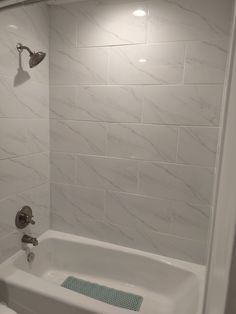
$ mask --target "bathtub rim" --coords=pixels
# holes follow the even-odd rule
[[[97,301],[89,299],[86,297],[81,295],[77,298],[67,290],[62,295],[61,286],[54,286],[55,291],[50,291],[52,284],[37,276],[20,269],[15,265],[15,261],[20,258],[25,254],[25,250],[21,249],[5,261],[0,266],[0,281],[18,288],[22,286],[25,290],[31,291],[36,279],[39,285],[36,290],[33,287],[33,291],[36,291],[45,296],[49,296],[55,300],[65,299],[66,304],[73,306],[80,306],[81,309],[91,311],[91,313],[101,313],[99,312],[95,312]],[[204,290],[205,273],[206,269],[205,266],[171,258],[122,246],[97,240],[61,232],[52,230],[48,230],[39,237],[39,244],[47,240],[53,240],[53,239],[83,244],[86,245],[99,247],[110,250],[121,252],[125,254],[131,254],[153,260],[166,265],[188,272],[195,276],[199,286],[199,311],[195,314],[199,314],[201,313]],[[101,306],[102,308],[102,314],[106,314],[110,313],[119,314],[130,313],[118,308],[114,309],[111,305],[105,304]],[[28,247],[32,247],[30,244]]]

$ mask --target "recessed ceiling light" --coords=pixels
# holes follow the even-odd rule
[[[142,17],[146,16],[146,11],[142,9],[138,9],[134,11],[133,14],[134,16],[138,17]]]
[[[148,61],[146,59],[142,58],[138,60],[140,61],[138,62],[142,63],[146,63]]]

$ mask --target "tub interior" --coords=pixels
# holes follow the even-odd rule
[[[137,294],[144,297],[144,301],[141,309],[141,313],[158,314],[197,314],[200,298],[200,294],[199,281],[196,275],[192,272],[161,259],[150,258],[144,255],[135,252],[135,250],[130,254],[128,250],[121,250],[112,245],[108,247],[87,242],[86,243],[60,238],[48,238],[41,241],[39,246],[31,250],[35,253],[35,259],[31,264],[27,262],[26,252],[22,252],[13,259],[13,264],[15,268],[32,275],[53,285],[60,287],[62,283],[68,276],[72,276],[117,289]],[[72,290],[70,293],[75,294]]]

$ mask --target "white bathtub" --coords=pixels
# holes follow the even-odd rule
[[[39,246],[31,250],[37,255],[31,266],[26,259],[26,252],[20,251],[0,266],[0,289],[3,301],[20,314],[90,314],[94,313],[105,314],[130,314],[135,312],[118,308],[92,299],[61,287],[60,285],[68,275],[71,275],[113,288],[137,294],[143,296],[144,300],[139,314],[200,314],[203,291],[205,267],[135,250],[59,232],[48,231],[39,238]]]

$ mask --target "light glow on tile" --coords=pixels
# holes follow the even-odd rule
[[[13,29],[18,29],[18,27],[17,26],[13,24],[9,24],[8,27],[8,28]]]
[[[148,61],[146,59],[142,58],[138,60],[140,61],[138,62],[142,63],[146,63]]]
[[[146,16],[146,11],[142,9],[138,9],[134,11],[133,14],[134,16],[138,17],[142,17]]]

